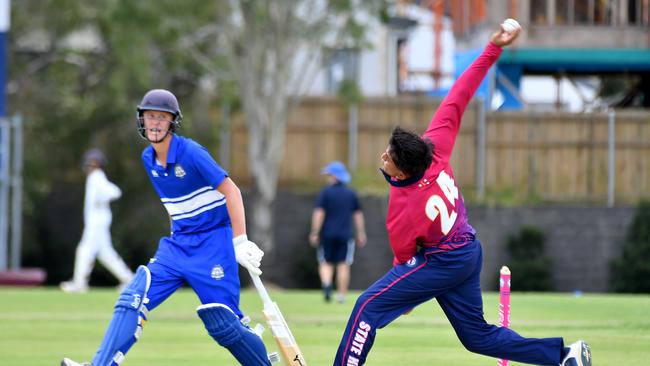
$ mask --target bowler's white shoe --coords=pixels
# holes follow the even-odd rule
[[[59,287],[60,287],[62,291],[70,293],[84,293],[88,291],[88,285],[78,284],[72,281],[67,281],[65,282],[61,282]]]
[[[91,364],[89,363],[78,363],[70,359],[66,358],[64,358],[61,362],[61,366],[91,366]]]
[[[587,343],[581,340],[570,345],[570,350],[562,362],[560,366],[592,366],[592,358],[590,349]]]

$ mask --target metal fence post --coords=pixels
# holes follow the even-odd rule
[[[10,135],[11,131],[9,122],[4,118],[0,118],[0,271],[6,271],[8,262],[8,218],[10,178],[9,154],[10,152]]]
[[[21,265],[22,233],[22,184],[23,162],[23,127],[22,118],[19,114],[12,118],[11,123],[14,132],[13,147],[13,152],[12,189],[11,226],[11,269],[16,271],[20,269]]]
[[[479,98],[477,119],[476,146],[476,193],[478,201],[483,201],[485,197],[485,175],[486,153],[486,110],[484,98]]]
[[[358,158],[358,104],[354,103],[348,106],[348,164],[350,170],[355,170],[357,166]]]
[[[615,161],[615,142],[616,138],[615,133],[615,124],[616,120],[615,116],[615,112],[613,109],[608,112],[608,178],[607,201],[607,207],[614,207],[615,197],[616,170]]]

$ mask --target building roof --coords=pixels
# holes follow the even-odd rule
[[[499,65],[521,65],[526,73],[549,73],[558,71],[574,73],[629,72],[650,71],[650,49],[560,49],[538,48],[514,48],[505,50],[498,61]]]

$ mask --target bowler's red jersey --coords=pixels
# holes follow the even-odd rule
[[[414,177],[403,181],[389,180],[391,184],[386,224],[390,243],[395,257],[394,264],[405,263],[416,254],[418,246],[448,251],[472,241],[476,231],[469,225],[463,199],[455,182],[453,172],[449,161],[460,126],[462,116],[467,105],[491,66],[498,58],[503,49],[490,42],[483,52],[457,80],[433,117],[423,137],[431,140],[434,145],[433,161],[422,177]]]

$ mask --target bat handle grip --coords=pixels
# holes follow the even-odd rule
[[[258,293],[262,300],[264,305],[271,304],[273,303],[268,293],[259,276],[254,274],[249,271],[249,274]]]

